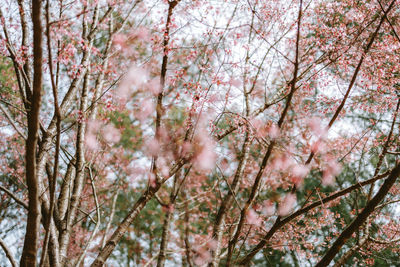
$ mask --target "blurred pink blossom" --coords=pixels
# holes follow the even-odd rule
[[[208,144],[205,144],[201,151],[197,156],[195,160],[198,165],[196,166],[201,170],[206,171],[210,171],[213,167],[214,169],[216,159],[216,155],[214,151],[214,145],[210,143],[206,143]]]
[[[149,91],[154,95],[158,95],[161,91],[161,89],[160,85],[159,80],[156,79],[152,79],[145,84],[145,88]]]
[[[147,28],[143,27],[139,27],[130,32],[131,37],[141,39],[143,41],[149,41],[151,36]]]
[[[320,118],[316,117],[313,117],[309,119],[307,123],[310,128],[312,132],[315,136],[321,136],[325,135],[326,130],[322,126],[322,122]]]
[[[192,147],[193,147],[191,143],[187,141],[185,141],[182,146],[182,150],[181,152],[183,157],[185,157],[189,156],[190,152],[192,151]]]
[[[280,170],[284,170],[288,168],[292,164],[293,160],[289,157],[285,155],[281,155],[283,156],[278,157],[274,160],[272,164],[273,168],[274,169],[279,171]]]
[[[330,185],[334,183],[334,180],[337,175],[340,174],[341,170],[341,165],[337,162],[334,160],[330,161],[329,161],[325,168],[323,172],[322,183],[324,185]]]
[[[242,81],[241,81],[238,79],[232,78],[229,82],[229,84],[233,86],[238,88],[242,85]]]
[[[215,251],[217,249],[218,243],[215,239],[211,239],[207,244],[210,250]]]
[[[202,266],[209,263],[211,260],[211,254],[209,250],[204,246],[197,246],[199,247],[195,247],[194,249],[197,255],[194,260],[194,263],[198,266]]]
[[[126,47],[126,43],[128,38],[127,37],[125,34],[115,34],[113,38],[113,43],[116,47],[117,49],[121,49]]]
[[[169,167],[165,158],[163,157],[158,157],[157,160],[157,168],[158,170],[164,178],[169,176]]]
[[[195,154],[194,161],[196,164],[196,168],[202,171],[206,172],[210,171],[214,168],[217,158],[215,151],[215,143],[209,135],[205,127],[206,126],[201,126],[201,128],[197,131],[197,135],[195,136],[194,143]]]
[[[268,200],[263,203],[263,207],[261,211],[262,214],[266,216],[270,216],[274,214],[275,212],[275,208],[273,204],[270,200]]]
[[[292,169],[291,171],[292,177],[292,182],[296,184],[296,186],[300,186],[304,179],[307,175],[309,171],[309,169],[307,166],[300,164],[295,164]]]
[[[147,118],[153,113],[155,108],[153,102],[149,99],[144,99],[139,105],[139,109],[136,113],[136,117],[142,122]]]
[[[320,139],[316,141],[311,145],[311,151],[314,153],[324,153],[326,150],[326,146],[324,142]]]
[[[257,226],[261,226],[262,224],[262,220],[256,212],[252,209],[250,209],[247,214],[246,218],[248,223]]]
[[[156,138],[154,138],[150,140],[146,143],[146,148],[150,156],[157,156],[160,151],[160,144]]]
[[[285,216],[289,214],[292,210],[296,202],[296,197],[294,194],[288,193],[290,194],[287,194],[279,206],[278,213],[281,216]]]
[[[269,133],[270,138],[274,139],[278,138],[280,134],[280,130],[278,126],[276,124],[272,124],[269,128],[268,131],[268,135]]]
[[[115,143],[119,142],[121,135],[118,129],[117,129],[111,124],[107,124],[102,130],[102,134],[106,142],[114,144]]]
[[[85,138],[85,144],[87,148],[94,151],[99,149],[100,145],[97,140],[96,136],[101,126],[101,122],[100,122],[96,120],[89,120],[87,124],[87,130]]]
[[[141,86],[147,81],[148,77],[148,73],[142,68],[138,68],[140,67],[132,66],[124,77],[117,90],[117,93],[120,97],[125,98],[129,98],[130,95],[135,87]]]
[[[93,151],[98,150],[99,146],[100,146],[97,140],[95,135],[91,133],[90,133],[86,135],[85,140],[85,144],[88,149]]]

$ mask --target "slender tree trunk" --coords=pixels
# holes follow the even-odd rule
[[[169,207],[165,215],[163,226],[162,238],[161,241],[159,254],[157,262],[157,267],[164,267],[166,258],[166,251],[168,243],[170,230],[169,229],[171,224],[173,213],[170,209]]]
[[[209,266],[213,266],[217,267],[219,265],[223,226],[225,219],[226,213],[229,209],[231,205],[233,197],[237,193],[241,179],[242,179],[244,170],[248,159],[249,151],[250,140],[248,132],[246,130],[244,142],[242,146],[242,153],[232,184],[229,189],[228,193],[223,200],[218,211],[214,225],[213,230],[213,237],[217,239],[217,245],[215,250],[213,253],[213,259]]]
[[[58,199],[58,210],[59,216],[61,220],[64,220],[68,207],[69,195],[71,194],[72,178],[75,177],[75,161],[71,160],[67,167],[61,187]]]
[[[36,169],[36,150],[38,138],[39,121],[40,105],[41,107],[42,75],[43,56],[42,47],[42,33],[43,31],[41,21],[42,12],[40,0],[32,0],[33,42],[33,50],[34,74],[32,95],[32,99],[29,112],[28,110],[28,136],[26,142],[26,177],[28,189],[29,208],[24,245],[20,265],[23,266],[36,266],[38,238],[40,227],[40,217],[39,184]]]
[[[113,196],[112,200],[111,211],[110,215],[108,217],[108,221],[106,227],[104,231],[104,234],[102,239],[100,248],[103,248],[105,245],[107,235],[111,227],[111,226],[115,213],[117,199],[118,197],[119,189],[117,189]]]
[[[82,116],[81,120],[78,124],[78,129],[76,145],[77,156],[76,157],[76,174],[73,186],[72,195],[70,200],[70,204],[68,213],[65,219],[66,225],[64,229],[62,229],[60,236],[60,247],[61,261],[64,265],[67,260],[67,249],[69,244],[72,227],[75,221],[76,216],[80,201],[81,194],[84,185],[85,171],[85,129],[86,131],[85,113],[88,103],[88,72],[85,76],[84,81],[82,92],[80,108],[81,116]]]
[[[192,267],[191,254],[191,248],[189,238],[190,231],[189,226],[189,214],[190,210],[189,209],[188,203],[189,202],[185,201],[184,206],[184,213],[185,211],[184,218],[184,235],[185,253],[186,261],[188,266]],[[187,195],[185,189],[184,191],[183,189],[182,194],[183,199],[187,199],[186,198]]]

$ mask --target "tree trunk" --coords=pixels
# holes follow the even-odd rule
[[[33,35],[33,51],[34,75],[31,101],[28,113],[28,136],[26,142],[26,180],[28,188],[28,192],[29,206],[26,232],[20,266],[36,266],[38,238],[40,227],[40,217],[39,186],[36,168],[36,150],[38,138],[39,121],[40,105],[41,107],[42,75],[43,56],[42,47],[42,30],[41,19],[42,13],[40,0],[32,0],[32,7]]]

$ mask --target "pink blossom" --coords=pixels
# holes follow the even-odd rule
[[[317,117],[311,117],[313,118],[309,119],[307,123],[311,130],[313,134],[317,136],[321,136],[325,134],[325,130],[322,126],[322,121]]]
[[[215,165],[216,157],[216,155],[214,151],[214,147],[213,144],[209,143],[207,143],[202,149],[200,153],[197,155],[196,160],[195,160],[198,165],[197,166],[200,170],[207,171],[209,171],[213,169]]]
[[[97,140],[96,136],[101,126],[101,124],[99,121],[95,120],[89,120],[87,124],[87,132],[85,138],[85,144],[88,149],[96,151],[94,150],[97,150],[100,146],[100,145]]]
[[[335,161],[333,160],[329,162],[328,163],[323,172],[322,183],[324,185],[329,185],[333,184],[335,178],[341,171],[341,165]]]
[[[279,157],[274,160],[272,165],[275,170],[284,170],[288,168],[292,164],[293,160],[287,156],[286,155],[282,155],[284,156]]]
[[[157,160],[157,168],[159,172],[160,172],[162,176],[167,177],[169,176],[169,168],[166,159],[163,157],[158,157]]]
[[[113,44],[116,45],[117,49],[125,48],[126,47],[127,37],[126,35],[122,34],[115,34],[113,38]]]
[[[268,135],[269,133],[270,138],[274,139],[278,138],[280,134],[280,130],[278,126],[276,124],[272,124],[269,128],[268,131]]]
[[[97,120],[89,120],[87,124],[87,131],[91,133],[96,133],[100,128],[102,124],[102,123]]]
[[[142,68],[138,68],[140,67],[132,66],[124,77],[118,88],[117,93],[120,97],[124,98],[128,98],[130,95],[132,90],[136,87],[143,85],[143,83],[145,83],[148,78],[148,73]]]
[[[183,157],[185,157],[189,156],[190,152],[192,151],[192,147],[193,147],[191,143],[186,141],[185,141],[182,146],[182,148],[181,152]]]
[[[301,164],[297,164],[293,167],[292,171],[292,175],[297,176],[302,178],[306,177],[309,171],[309,168],[306,166]]]
[[[300,185],[303,181],[303,180],[307,175],[309,171],[309,169],[307,166],[303,165],[295,164],[291,171],[292,177],[292,182],[296,184],[296,186],[300,186]]]
[[[201,266],[206,264],[210,262],[211,260],[211,254],[209,250],[208,250],[203,246],[202,246],[194,249],[197,255],[197,257],[195,257],[194,262],[197,266]]]
[[[154,174],[152,173],[148,173],[148,178],[149,184],[151,187],[155,187],[156,185],[156,178]]]
[[[142,101],[139,106],[139,109],[136,113],[136,117],[142,122],[153,113],[155,108],[153,103],[150,99],[146,99]]]
[[[242,82],[238,79],[232,78],[229,82],[229,84],[235,87],[239,88],[242,84]]]
[[[150,34],[147,28],[143,27],[140,27],[131,32],[131,36],[142,40],[143,41],[149,41],[150,39]]]
[[[97,150],[100,146],[97,140],[95,135],[91,133],[90,133],[86,135],[85,140],[85,144],[87,148],[94,151]]]
[[[195,152],[194,161],[197,169],[206,172],[211,171],[214,167],[216,162],[217,156],[215,152],[215,143],[209,135],[204,125],[202,125],[198,131],[194,141],[194,148]],[[204,124],[204,121],[201,121],[200,124]]]
[[[265,122],[259,119],[254,118],[252,119],[251,120],[251,125],[255,128],[255,132],[257,136],[262,137],[263,137],[267,134],[267,130],[265,126]]]
[[[106,142],[111,143],[115,143],[119,142],[121,136],[120,133],[113,125],[109,124],[102,129],[102,134]]]
[[[156,138],[154,138],[150,140],[146,143],[146,148],[150,156],[154,156],[158,154],[160,151],[160,144]]]
[[[161,91],[161,89],[160,85],[159,80],[155,79],[153,79],[151,80],[145,84],[145,88],[149,91],[154,95],[158,95]]]
[[[209,249],[213,251],[215,251],[217,248],[218,244],[217,240],[213,239],[211,239],[207,244]]]
[[[256,226],[261,226],[262,224],[262,220],[258,215],[253,209],[250,209],[247,214],[246,218],[248,223],[251,224],[252,224]]]
[[[270,216],[274,214],[275,212],[275,208],[272,202],[268,200],[264,202],[263,207],[261,211],[262,214],[266,216]]]
[[[161,141],[165,143],[169,142],[170,140],[170,139],[167,129],[164,127],[160,127],[160,128],[157,134],[158,134],[158,139],[159,137]]]
[[[296,202],[296,196],[293,194],[290,193],[286,195],[284,199],[280,204],[279,206],[278,213],[281,216],[285,216],[289,214],[292,210]]]
[[[321,139],[316,141],[311,145],[311,151],[314,153],[324,153],[326,150],[326,146],[324,142]]]

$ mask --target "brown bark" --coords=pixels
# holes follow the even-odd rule
[[[50,202],[49,213],[46,219],[44,224],[45,230],[45,235],[40,264],[42,267],[47,254],[47,250],[49,245],[50,235],[50,226],[53,222],[53,216],[55,204],[55,196],[58,171],[60,148],[61,126],[61,115],[59,110],[58,99],[58,94],[53,72],[53,62],[51,42],[50,23],[50,11],[49,0],[47,0],[46,5],[46,31],[47,39],[48,61],[49,69],[54,101],[54,107],[56,119],[56,132],[57,130],[56,139],[56,143],[54,161],[53,171],[52,175],[48,175],[50,198]],[[53,251],[50,253],[53,255],[52,260],[52,266],[59,267],[58,251],[54,251],[55,247],[56,246],[52,245]]]
[[[36,169],[36,150],[38,138],[39,121],[39,117],[41,101],[42,81],[43,83],[42,72],[43,59],[42,42],[42,28],[41,19],[42,13],[40,0],[32,0],[33,41],[33,53],[34,73],[32,99],[29,112],[28,110],[28,136],[26,142],[26,176],[28,191],[29,207],[24,245],[20,265],[23,266],[35,266],[38,246],[38,236],[40,228],[40,213],[39,190],[39,184]]]
[[[355,245],[351,248],[336,262],[335,263],[333,267],[339,267],[344,266],[347,261],[358,251],[367,243],[368,238],[366,236],[360,243]]]
[[[14,201],[23,207],[27,210],[29,209],[27,204],[12,192],[6,188],[0,185],[0,190],[5,192],[6,193],[13,199],[14,199]]]
[[[26,7],[23,0],[18,0],[18,4],[21,23],[22,32],[22,36],[21,45],[25,47],[26,49],[29,45],[28,39],[29,37],[29,29],[26,16]],[[25,82],[27,83],[31,83],[31,65],[28,60],[27,60],[23,67],[24,75],[26,78]],[[28,84],[25,86],[26,94],[27,96],[31,97],[30,87]],[[24,53],[25,58],[29,56],[27,51],[25,55]]]
[[[157,262],[157,267],[164,267],[165,265],[166,256],[166,252],[169,236],[169,234],[170,230],[169,230],[172,219],[173,213],[168,207],[167,209],[164,220],[163,225],[162,239],[161,240],[160,249]]]
[[[75,222],[76,215],[80,200],[82,190],[83,190],[85,174],[85,132],[86,130],[85,113],[88,103],[88,74],[86,74],[84,80],[84,84],[82,90],[81,100],[80,107],[80,111],[83,117],[81,122],[78,123],[78,129],[76,145],[77,156],[76,157],[76,167],[75,165],[76,173],[75,179],[73,185],[72,195],[70,199],[70,204],[69,208],[68,213],[65,219],[65,228],[61,230],[60,237],[60,247],[61,261],[64,265],[67,260],[67,249],[69,244],[71,231],[72,231],[72,226]]]

